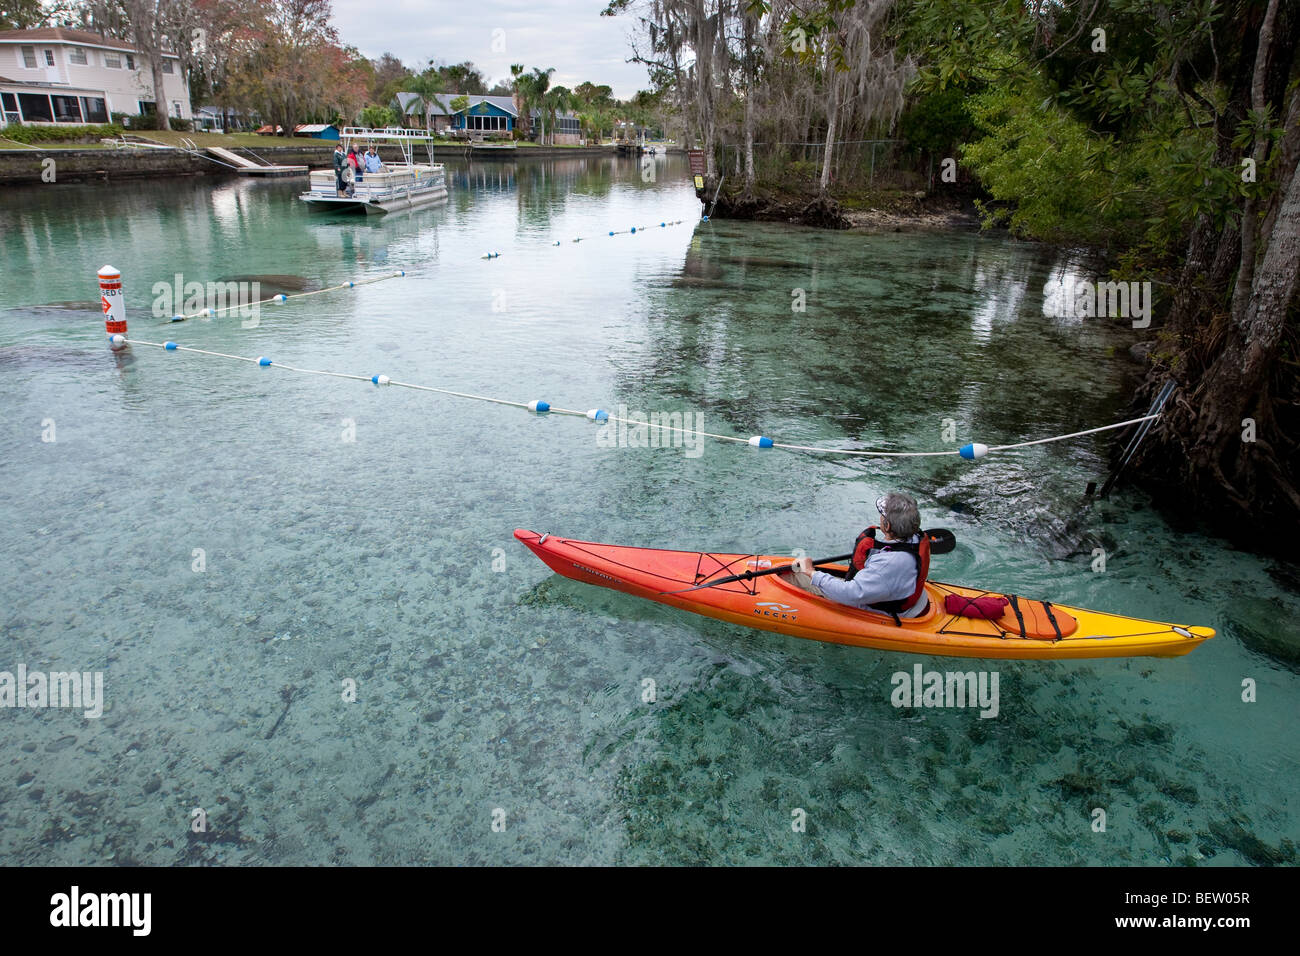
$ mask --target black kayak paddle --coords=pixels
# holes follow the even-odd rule
[[[661,596],[682,593],[740,581],[746,581],[763,576],[788,571],[792,564],[784,564],[760,570],[748,570],[742,573],[719,578],[677,591],[661,592]],[[933,529],[922,532],[930,541],[932,555],[950,553],[956,548],[956,536],[948,529]],[[823,558],[813,562],[814,567],[849,560],[854,556],[850,554]]]

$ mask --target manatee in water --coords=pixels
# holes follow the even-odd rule
[[[724,262],[734,265],[751,267],[807,271],[808,266],[802,263],[792,261],[775,257],[738,255],[722,257]]]
[[[273,274],[254,274],[223,276],[214,281],[220,282],[259,283],[264,296],[311,291],[321,287],[319,283],[301,276]]]
[[[71,348],[61,345],[19,345],[0,347],[0,368],[40,367],[54,365],[88,368],[99,368],[103,366],[104,355],[110,353],[105,345],[102,352],[97,345],[92,348],[83,347]],[[125,352],[111,353],[123,357]]]
[[[672,281],[672,286],[676,288],[730,288],[730,283],[720,278],[709,278],[697,276],[681,276]]]
[[[89,311],[98,313],[102,311],[100,300],[86,300],[84,301],[63,301],[46,303],[35,305],[13,307],[5,311],[16,311],[40,309],[45,309],[67,311]]]

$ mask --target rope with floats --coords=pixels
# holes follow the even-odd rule
[[[660,222],[657,226],[635,226],[622,230],[609,230],[604,237],[613,237],[619,235],[634,235],[647,232],[654,228],[665,228],[681,224],[683,220],[669,220]],[[486,260],[500,258],[503,253],[496,251],[483,253],[479,258]],[[579,236],[570,240],[571,243],[577,243],[600,237],[585,237]],[[557,247],[563,244],[561,240],[548,241],[548,246]]]
[[[267,304],[280,303],[293,299],[317,295],[333,291],[381,282],[398,277],[403,277],[407,274],[403,269],[394,272],[362,280],[350,280],[335,286],[294,294],[278,294],[266,299],[251,303],[240,303],[220,308],[205,308],[196,313],[186,315],[176,314],[168,322],[175,323],[197,318],[210,318],[222,313],[236,310],[245,309]]]
[[[973,442],[954,450],[918,452],[828,448],[778,442],[767,436],[737,437],[615,415],[599,407],[583,411],[558,407],[540,399],[524,402],[427,385],[397,381],[385,374],[365,375],[299,367],[275,361],[266,356],[250,357],[180,345],[173,341],[153,342],[130,338],[119,333],[110,336],[110,344],[118,348],[128,345],[151,347],[171,352],[183,352],[238,361],[305,374],[369,382],[376,386],[398,387],[522,409],[537,414],[553,414],[585,418],[598,423],[622,423],[630,426],[654,428],[673,433],[711,438],[720,441],[760,448],[777,448],[791,452],[866,457],[893,457],[904,458],[957,456],[969,460],[979,459],[992,452],[1006,451],[1075,438],[1123,428],[1158,418],[1159,412],[1138,418],[1076,432],[1016,443],[992,446]]]

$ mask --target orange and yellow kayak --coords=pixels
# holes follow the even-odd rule
[[[813,640],[894,651],[949,656],[1010,659],[1052,659],[1184,655],[1215,635],[1213,628],[1160,623],[1060,605],[931,581],[926,584],[929,607],[921,616],[896,622],[891,615],[849,608],[802,590],[785,574],[773,574],[676,593],[711,580],[790,563],[788,556],[677,551],[595,543],[517,529],[514,536],[558,574],[724,621]],[[954,615],[944,610],[946,595],[1007,597],[1010,602],[1002,617],[992,620]]]

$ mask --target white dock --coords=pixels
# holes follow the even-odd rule
[[[256,163],[227,149],[221,147],[207,146],[206,151],[225,162],[234,166],[236,172],[247,175],[268,176],[282,176],[299,175],[308,173],[309,167],[305,165],[277,165]]]

